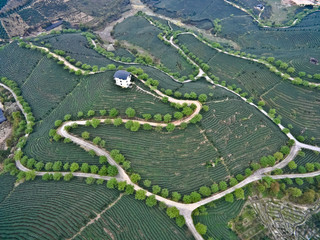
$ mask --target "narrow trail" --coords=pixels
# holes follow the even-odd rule
[[[120,193],[119,197],[101,212],[94,218],[90,220],[87,224],[80,229],[80,231],[75,234],[75,235],[68,239],[66,240],[72,240],[81,234],[83,231],[84,230],[89,226],[99,220],[104,213],[111,208],[121,199],[124,194],[125,193]]]

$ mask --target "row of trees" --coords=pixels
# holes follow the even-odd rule
[[[63,164],[61,161],[51,162],[44,163],[40,161],[38,162],[33,158],[29,158],[26,156],[24,156],[20,158],[20,163],[29,169],[39,171],[45,170],[46,171],[50,171],[57,172],[64,171],[77,172],[79,171],[85,173],[99,174],[101,176],[116,176],[118,173],[118,169],[114,166],[110,165],[108,166],[104,165],[99,168],[98,166],[94,165],[90,165],[87,163],[82,163],[80,166],[77,162]],[[104,160],[104,156],[100,156],[100,162],[101,164],[105,164],[108,162]]]

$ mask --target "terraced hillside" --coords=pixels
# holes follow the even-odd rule
[[[147,236],[153,239],[192,239],[186,228],[180,228],[171,220],[166,215],[164,211],[157,208],[150,209],[142,202],[136,201],[130,196],[120,196],[118,191],[108,189],[103,185],[86,185],[84,181],[75,179],[70,182],[44,182],[39,179],[32,182],[21,183],[9,196],[5,191],[1,191],[3,196],[0,204],[1,215],[0,218],[0,235],[1,239],[17,238],[22,239],[62,239],[70,238],[76,235],[81,227],[85,227],[90,220],[96,218],[97,215],[108,208],[94,224],[90,225],[75,239],[85,239],[89,237],[104,239],[111,239],[112,237],[133,239],[137,237],[141,239]],[[8,176],[0,176],[1,184],[10,186],[9,182],[12,177]],[[8,197],[3,201],[4,195]],[[113,202],[115,205],[109,208]]]
[[[143,203],[136,200],[131,196],[126,196],[124,195],[112,208],[101,215],[101,218],[93,224],[89,226],[79,235],[74,239],[81,240],[93,238],[107,239],[111,238],[118,239],[161,239],[165,240],[170,239],[194,239],[186,227],[180,228],[176,226],[175,221],[170,219],[166,216],[165,211],[158,208],[159,207],[150,208]]]
[[[241,200],[238,200],[232,203],[225,202],[224,200],[220,200],[215,202],[213,207],[207,207],[207,215],[199,216],[194,216],[193,220],[196,225],[199,222],[207,226],[207,232],[205,237],[209,238],[210,237],[216,239],[230,239],[234,240],[238,239],[237,235],[228,227],[228,222],[239,214],[243,205],[245,201]]]
[[[192,74],[193,70],[192,66],[183,58],[178,54],[177,50],[171,47],[164,44],[158,37],[158,34],[162,32],[156,27],[150,24],[147,20],[143,18],[138,16],[128,18],[121,23],[116,26],[114,30],[114,37],[119,40],[124,40],[129,42],[142,48],[151,53],[155,57],[160,60],[160,62],[174,73],[178,72],[182,76],[187,76]]]
[[[288,126],[288,124],[292,124],[293,127],[291,131],[295,136],[307,136],[306,142],[314,144],[320,144],[320,135],[319,137],[320,130],[319,117],[320,109],[317,105],[320,100],[320,95],[319,91],[308,88],[300,87],[292,85],[286,82],[282,82],[282,83],[276,86],[271,90],[265,93],[266,94],[262,97],[264,101],[265,100],[268,107],[276,109],[277,113],[282,116],[282,121],[285,126]],[[310,139],[314,136],[314,140]]]
[[[167,188],[171,191],[177,191],[183,194],[188,194],[199,189],[203,185],[210,185],[214,182],[225,180],[240,173],[244,175],[244,171],[253,162],[258,162],[262,156],[271,155],[280,149],[280,146],[285,144],[287,137],[280,132],[274,124],[260,113],[245,103],[222,95],[219,100],[215,100],[218,96],[218,88],[211,90],[213,96],[207,104],[210,108],[208,112],[203,114],[204,119],[194,127],[191,123],[185,130],[176,130],[169,134],[166,130],[162,132],[146,131],[131,132],[122,127],[107,126],[103,125],[95,129],[91,127],[80,127],[71,131],[79,136],[86,130],[91,134],[91,138],[100,137],[107,142],[106,150],[119,149],[131,163],[133,170],[141,175],[142,179],[148,179],[163,188]],[[219,161],[215,167],[208,167],[208,163]],[[219,94],[225,94],[225,89]],[[208,88],[203,84],[204,89]]]
[[[178,39],[181,44],[187,47],[192,53],[196,53],[197,56],[210,66],[209,72],[220,78],[220,80],[225,81],[228,86],[234,84],[238,87],[242,88],[242,90],[257,98],[262,94],[280,82],[281,82],[281,78],[277,76],[264,66],[261,64],[253,62],[219,52],[198,40],[192,35],[188,34],[178,35]]]

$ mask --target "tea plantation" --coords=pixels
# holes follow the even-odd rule
[[[302,135],[303,136],[308,136],[305,141],[309,143],[316,144],[320,144],[320,126],[319,122],[320,120],[319,116],[320,110],[319,106],[317,104],[320,100],[319,95],[319,91],[308,88],[294,86],[286,82],[281,83],[268,92],[262,97],[265,100],[268,107],[276,109],[277,113],[282,116],[282,121],[285,126],[288,126],[288,124],[292,124],[291,132],[296,136]],[[310,138],[314,137],[314,139]]]
[[[195,225],[199,222],[207,226],[207,232],[205,236],[207,238],[211,237],[215,239],[230,239],[234,240],[239,239],[235,233],[228,227],[228,222],[237,216],[240,212],[245,202],[244,200],[238,200],[232,203],[225,202],[224,200],[219,200],[215,202],[209,204],[213,206],[206,206],[207,210],[207,215],[194,216],[193,218]]]
[[[85,229],[80,235],[75,238],[77,240],[94,238],[107,239],[114,237],[116,239],[164,239],[162,240],[171,239],[193,239],[192,235],[188,231],[186,227],[180,228],[176,225],[174,220],[168,218],[164,210],[161,210],[158,206],[153,208],[148,207],[142,202],[135,200],[134,197],[124,195],[115,205],[103,214],[102,214],[100,219]]]
[[[319,12],[312,13],[292,27],[286,28],[262,27],[252,20],[251,16],[223,0],[203,0],[200,5],[198,1],[141,0],[155,11],[156,15],[152,20],[142,2],[133,0],[131,9],[110,32],[115,49],[111,51],[109,42],[104,41],[103,34],[97,35],[107,19],[113,19],[129,9],[129,1],[116,1],[97,9],[95,4],[102,4],[102,0],[81,3],[71,0],[44,3],[38,1],[29,7],[17,10],[24,21],[30,25],[46,21],[48,16],[53,17],[56,11],[72,11],[73,7],[92,19],[90,32],[66,29],[49,33],[40,34],[35,37],[16,39],[0,48],[0,81],[12,89],[17,102],[22,105],[23,113],[17,122],[15,113],[7,116],[13,127],[13,136],[17,131],[22,137],[15,148],[9,149],[11,158],[0,162],[0,239],[74,239],[78,240],[97,239],[238,239],[237,234],[230,229],[229,222],[240,213],[247,199],[248,192],[258,198],[269,196],[297,200],[289,188],[274,179],[288,178],[281,173],[309,173],[319,170],[320,134],[320,87],[307,82],[320,83],[318,65],[310,63],[310,57],[319,58]],[[280,70],[286,74],[288,66],[294,68],[286,79],[278,72],[272,71],[257,61],[274,56],[276,60],[267,60],[275,65],[278,59],[289,64]],[[132,73],[132,88],[121,88],[115,84],[114,74],[116,70],[126,70]],[[290,186],[316,189],[314,178],[307,178],[306,183],[297,181]],[[197,37],[183,27],[185,23],[206,30],[203,35],[196,31]],[[0,22],[0,40],[9,37]],[[176,19],[179,26],[170,23],[162,15]],[[86,29],[90,25],[80,24],[77,28]],[[293,78],[299,76],[304,80],[300,82]],[[50,162],[60,166],[50,168]],[[210,40],[204,36],[212,32]],[[200,231],[201,223],[207,230]],[[110,11],[104,16],[104,8]],[[2,95],[0,101],[7,100]],[[100,171],[104,167],[108,173]],[[264,17],[269,13],[267,7]]]
[[[177,50],[170,46],[165,45],[158,37],[158,34],[162,32],[156,27],[152,25],[145,19],[141,17],[135,16],[136,17],[131,17],[125,20],[121,23],[117,25],[114,30],[114,37],[119,40],[125,40],[144,49],[149,52],[155,57],[160,60],[160,62],[174,73],[177,72],[182,76],[187,76],[192,74],[193,70],[192,66],[183,58],[179,55]],[[160,47],[153,47],[158,46]]]

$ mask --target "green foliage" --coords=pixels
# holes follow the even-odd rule
[[[200,222],[196,224],[195,227],[198,233],[202,235],[205,235],[207,231],[207,225],[206,227],[203,223],[202,225]]]
[[[179,210],[175,207],[168,207],[166,211],[167,215],[171,218],[175,218],[179,216],[180,214]]]

